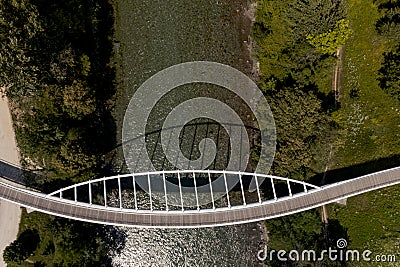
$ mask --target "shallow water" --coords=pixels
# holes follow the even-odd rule
[[[117,126],[117,140],[121,140],[122,121],[130,98],[144,81],[157,72],[167,67],[183,62],[199,60],[214,61],[230,65],[248,74],[252,67],[247,48],[250,22],[245,13],[249,3],[245,0],[122,0],[116,0],[115,51],[116,55],[118,91],[114,116]],[[255,266],[257,262],[257,253],[261,239],[260,228],[254,223],[243,225],[216,228],[173,230],[122,228],[127,234],[125,247],[120,255],[114,256],[113,266]],[[153,112],[153,124],[158,126],[158,121],[163,118],[171,101],[175,104],[195,96],[207,96],[226,101],[237,107],[234,98],[226,91],[209,87],[196,86],[179,88],[161,101],[168,104],[161,105],[160,112]],[[154,151],[154,161],[166,169],[172,166],[164,166],[164,160],[157,150],[157,137],[150,136],[148,150]],[[218,154],[213,168],[220,169],[224,167],[224,150],[229,150],[229,146],[223,142],[223,134],[220,143],[222,156]],[[124,162],[122,149],[119,149],[113,163],[116,169],[127,172]],[[198,153],[191,144],[185,146],[185,136],[180,136],[183,140],[182,153],[196,159]],[[245,109],[240,109],[241,117],[245,119]],[[192,141],[196,143],[194,135],[188,134]],[[149,126],[149,130],[157,129],[157,126]],[[207,127],[210,133],[218,131]],[[201,127],[196,130],[202,131]]]
[[[225,227],[198,229],[172,230],[150,229],[126,229],[127,239],[125,248],[120,255],[113,257],[113,266],[239,266],[255,266],[257,263],[257,254],[260,231],[256,224],[246,224],[242,225]]]

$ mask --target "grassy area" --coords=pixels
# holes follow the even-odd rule
[[[335,205],[330,205],[330,214],[331,218],[338,218],[343,226],[347,227],[350,240],[350,247],[355,248],[375,248],[378,252],[381,248],[381,240],[387,240],[387,242],[392,242],[389,240],[399,240],[400,236],[399,229],[400,231],[399,221],[400,211],[397,209],[400,202],[400,194],[398,194],[400,187],[397,186],[361,195],[348,200],[346,207]]]
[[[344,49],[342,91],[341,107],[333,116],[342,128],[334,159],[335,169],[351,166],[355,168],[367,168],[364,163],[369,162],[375,167],[374,171],[384,168],[384,164],[373,164],[384,158],[398,166],[398,157],[400,150],[399,128],[400,124],[400,107],[398,101],[386,94],[379,86],[377,79],[383,58],[383,53],[390,48],[390,44],[375,31],[375,22],[380,16],[379,12],[372,0],[349,0],[350,8],[348,13],[351,28],[353,32]],[[349,199],[346,207],[330,206],[330,219],[338,219],[347,230],[350,240],[350,248],[368,248],[376,252],[385,252],[390,253],[395,251],[395,244],[399,242],[399,214],[398,207],[400,205],[399,186],[369,193]],[[333,179],[338,177],[327,177]],[[355,170],[359,172],[365,170]]]
[[[400,122],[399,103],[380,88],[377,79],[383,58],[383,53],[388,49],[384,39],[375,32],[375,21],[380,17],[377,7],[372,4],[372,0],[364,1],[350,0],[349,19],[353,33],[345,45],[344,52],[341,109],[334,116],[342,129],[340,146],[335,157],[336,164],[335,169],[400,154],[399,126]]]

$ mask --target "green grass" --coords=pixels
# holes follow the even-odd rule
[[[347,228],[350,238],[350,247],[355,248],[362,248],[375,247],[375,245],[380,239],[393,238],[400,238],[400,223],[399,225],[400,212],[398,208],[400,201],[399,186],[389,188],[380,190],[349,199],[346,206],[332,205],[329,208],[329,214],[331,218],[339,218],[341,223]]]
[[[341,108],[334,116],[336,120],[342,127],[334,159],[335,165],[331,168],[336,169],[351,166],[358,168],[365,168],[365,165],[356,165],[385,158],[389,160],[400,154],[400,122],[399,103],[381,90],[377,80],[378,73],[383,57],[383,53],[390,48],[390,44],[386,42],[384,38],[378,35],[375,30],[375,22],[380,16],[378,9],[373,5],[372,0],[349,0],[350,8],[349,12],[350,26],[353,32],[344,49]],[[346,207],[330,206],[330,218],[339,220],[343,226],[347,228],[352,248],[368,248],[377,252],[386,251],[387,253],[394,252],[388,244],[395,244],[400,237],[400,218],[398,208],[400,204],[399,186],[365,194],[349,199]],[[358,92],[358,96],[353,98],[349,95],[352,90]],[[373,164],[379,169],[379,164]]]
[[[377,7],[372,4],[372,0],[361,1],[355,0],[350,0],[349,20],[353,33],[344,48],[344,55],[341,99],[342,107],[335,116],[343,128],[341,139],[341,147],[336,154],[336,168],[348,166],[400,154],[400,145],[399,130],[400,122],[399,103],[379,88],[377,77],[383,58],[383,54],[387,49],[387,45],[382,37],[375,32],[375,21],[380,17]],[[358,97],[352,99],[349,94],[353,90],[358,91]]]

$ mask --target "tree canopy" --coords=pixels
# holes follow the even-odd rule
[[[30,43],[43,29],[42,24],[39,19],[39,14],[36,6],[31,4],[29,0],[13,1],[6,0],[1,2],[0,13],[0,87],[13,88],[9,91],[18,91],[21,93],[26,93],[34,89],[38,82],[38,74],[39,68],[33,62],[32,56],[30,52]],[[19,88],[25,88],[20,91]]]
[[[327,92],[331,92],[330,79],[335,59],[331,52],[343,44],[349,33],[345,1],[335,0],[326,1],[312,0],[295,1],[291,0],[278,1],[270,0],[261,0],[258,6],[256,20],[253,32],[257,46],[257,56],[260,61],[260,87],[267,97],[274,115],[277,131],[277,147],[272,171],[277,175],[290,176],[300,179],[308,179],[311,174],[320,172],[322,163],[329,152],[329,144],[334,130],[332,120],[329,114],[333,101]],[[307,36],[316,36],[307,41]],[[329,81],[323,84],[322,80]]]
[[[40,242],[40,238],[37,230],[27,229],[19,235],[17,239],[10,244],[4,251],[3,256],[5,262],[9,264],[10,263],[14,263],[19,264],[31,255],[35,250]]]
[[[349,37],[351,33],[351,31],[348,24],[349,24],[348,20],[344,19],[337,21],[335,28],[327,32],[317,35],[308,35],[307,38],[308,42],[315,47],[317,51],[323,54],[332,54],[336,52],[340,47],[344,45],[346,41]]]
[[[384,57],[384,61],[380,70],[380,85],[383,90],[395,98],[400,101],[400,46],[398,46],[396,50],[385,53]]]
[[[35,179],[25,180],[32,186],[47,192],[62,183],[67,184],[92,178],[96,174],[102,172],[102,157],[114,144],[114,129],[110,113],[114,91],[114,71],[110,63],[112,45],[111,40],[113,24],[113,9],[109,1],[105,0],[84,1],[76,0],[54,1],[50,0],[2,0],[0,7],[0,87],[6,89],[14,121],[14,127],[23,165],[26,169],[35,169]],[[104,266],[107,262],[108,245],[112,245],[113,241],[102,239],[99,235],[104,233],[96,226],[58,218],[34,212],[28,215],[23,212],[21,227],[23,231],[4,253],[4,259],[13,266],[18,265],[27,258],[41,259],[35,262],[35,266]]]

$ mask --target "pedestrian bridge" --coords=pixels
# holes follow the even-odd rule
[[[210,227],[237,224],[275,218],[307,210],[367,192],[400,183],[400,166],[349,180],[320,187],[304,182],[276,176],[245,172],[200,170],[185,170],[161,171],[119,175],[92,180],[77,184],[61,189],[50,194],[43,194],[0,182],[0,198],[40,212],[72,219],[102,224],[137,227],[182,228]]]

